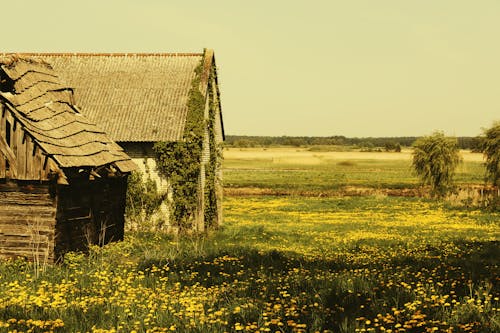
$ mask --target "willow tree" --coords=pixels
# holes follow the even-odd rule
[[[447,137],[441,132],[434,132],[432,135],[423,137],[417,140],[414,145],[412,165],[417,175],[421,180],[424,185],[430,185],[431,189],[431,195],[439,197],[444,197],[453,187],[453,179],[456,168],[461,161],[461,159],[456,138]]]
[[[486,180],[490,181],[494,186],[500,187],[500,122],[496,122],[491,128],[484,130],[484,137],[481,138],[481,150],[485,156],[486,176]]]

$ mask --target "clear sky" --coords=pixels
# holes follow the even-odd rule
[[[374,136],[418,136],[441,130],[450,135],[474,136],[500,118],[500,0],[311,0],[307,1],[257,0],[248,1],[232,0],[84,0],[2,0],[0,46],[4,52],[201,52],[204,47],[214,48],[219,72],[226,133],[235,135]]]

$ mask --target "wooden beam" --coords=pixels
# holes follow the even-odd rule
[[[6,125],[6,121],[5,116],[6,110],[2,102],[0,100],[0,109],[1,113],[0,124],[0,137],[5,137],[6,135],[6,131],[5,129]],[[6,159],[0,153],[0,179],[4,179],[6,176]]]
[[[49,156],[46,154],[42,154],[44,158],[43,167],[44,171],[47,167],[47,165]]]
[[[27,176],[26,169],[26,158],[27,160],[26,146],[23,142],[24,131],[20,123],[19,123],[16,130],[14,131],[13,142],[13,147],[15,147],[13,150],[17,159],[17,178],[20,179],[25,180]]]
[[[15,155],[11,149],[8,145],[4,137],[0,135],[0,150],[2,153],[7,159],[9,163],[10,167],[10,172],[13,177],[17,177],[17,160]]]
[[[69,185],[69,183],[66,176],[63,171],[59,169],[59,171],[57,173],[57,184],[62,185]]]
[[[56,164],[52,158],[51,157],[48,161],[49,165],[49,168],[55,172],[57,176],[57,184],[64,185],[69,185],[69,183],[67,177],[62,169]]]

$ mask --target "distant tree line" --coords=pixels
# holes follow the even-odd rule
[[[231,147],[258,147],[281,146],[290,146],[294,147],[307,146],[332,145],[339,146],[353,146],[370,149],[377,147],[387,150],[398,150],[398,147],[411,147],[419,137],[365,137],[361,138],[355,137],[351,138],[343,136],[316,137],[312,136],[250,136],[226,135],[225,141],[225,145]],[[480,139],[477,137],[457,137],[458,148],[463,149],[480,150]]]

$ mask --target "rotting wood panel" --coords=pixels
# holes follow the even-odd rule
[[[20,125],[10,111],[2,106],[3,110],[0,110],[2,115],[0,122],[0,151],[2,154],[0,157],[0,179],[7,178],[6,165],[6,160],[9,160],[9,177],[21,180],[37,180],[44,181],[48,180],[50,169],[46,164],[44,168],[45,157],[39,146],[33,139]],[[10,129],[10,144],[7,143],[6,134],[8,126]]]
[[[36,260],[39,262],[52,262],[54,259],[54,245],[56,208],[54,204],[54,199],[50,194],[50,188],[48,184],[25,183],[5,182],[7,183],[0,183],[0,212],[0,258],[25,257],[30,260]]]
[[[20,182],[9,181],[0,184],[0,258],[24,257],[30,260],[49,262],[58,261],[67,251],[86,251],[90,244],[104,245],[110,242],[122,240],[124,236],[124,219],[126,188],[127,181],[126,177],[101,179],[89,182],[85,179],[72,179],[72,186],[42,184],[24,181]]]
[[[17,171],[18,177],[16,178],[22,180],[26,179],[26,153],[25,140],[23,140],[24,136],[26,135],[25,132],[16,120],[16,126],[14,126],[15,129],[13,133],[13,137],[15,144],[15,148],[14,152],[17,158],[17,167],[18,167]]]
[[[6,134],[5,125],[5,116],[6,110],[5,112],[5,107],[0,101],[0,138],[5,138]],[[6,177],[6,156],[3,155],[1,148],[0,151],[0,179],[2,179]]]
[[[124,223],[125,201],[127,181],[125,176],[121,178],[113,178],[97,179],[91,182],[76,179],[72,180],[71,186],[57,186],[57,197],[58,195],[56,234],[56,255],[58,256],[68,251],[81,250],[86,251],[90,244],[104,245],[112,241],[122,240],[124,236]]]
[[[4,165],[9,165],[8,175],[15,177],[17,176],[17,159],[14,152],[13,147],[13,129],[14,121],[11,114],[4,109],[3,114],[1,121],[2,122],[4,131],[0,137],[0,152],[5,162]],[[4,177],[1,178],[7,177],[7,170],[5,167],[4,172]]]

